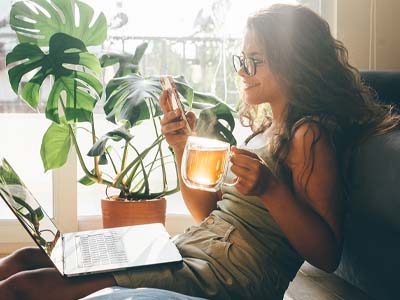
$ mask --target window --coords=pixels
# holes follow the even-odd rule
[[[98,9],[105,12],[110,23],[109,38],[102,48],[101,52],[133,52],[137,45],[143,42],[149,42],[149,46],[139,69],[144,75],[163,74],[184,75],[193,85],[196,90],[215,94],[233,106],[239,101],[239,95],[237,87],[238,78],[232,67],[231,60],[231,55],[240,52],[242,34],[247,16],[255,9],[278,1],[252,0],[245,3],[238,1],[221,0],[192,2],[181,0],[162,1],[156,0],[151,0],[141,3],[140,8],[141,13],[138,15],[138,6],[136,2],[119,0],[112,4],[101,1],[90,2]],[[78,215],[99,215],[101,210],[99,199],[105,196],[105,188],[98,185],[87,187],[78,184]],[[174,196],[169,196],[167,208],[169,213],[189,214],[178,193]],[[319,11],[319,0],[314,1],[307,1],[307,5]],[[102,118],[98,118],[96,125],[107,127]],[[84,175],[78,166],[78,179]],[[280,1],[281,2],[296,3],[301,1],[290,1]],[[110,69],[105,76],[114,74]],[[87,149],[91,148],[88,143]],[[175,7],[180,9],[169,9]]]
[[[320,0],[285,1],[259,0],[238,1],[230,0],[189,1],[183,0],[149,0],[140,2],[127,0],[108,1],[96,0],[86,1],[97,10],[105,11],[109,25],[109,37],[102,47],[97,49],[99,55],[108,52],[133,52],[137,45],[145,41],[150,43],[140,67],[143,75],[162,74],[184,75],[197,90],[216,94],[230,104],[235,104],[239,99],[237,88],[237,77],[231,65],[231,55],[240,52],[241,38],[246,18],[254,9],[277,2],[302,3],[321,13]],[[16,40],[15,35],[8,25],[7,20],[11,5],[15,0],[3,0],[0,5],[0,135],[2,139],[0,156],[5,156],[21,175],[26,184],[61,228],[66,231],[90,228],[99,225],[100,199],[105,195],[103,186],[95,185],[88,187],[77,184],[77,180],[83,175],[73,154],[64,169],[44,174],[39,152],[41,138],[50,123],[42,114],[47,91],[45,85],[42,94],[43,101],[38,112],[34,112],[13,93],[9,84],[4,55],[14,47]],[[0,235],[3,243],[13,243],[27,241],[22,232],[15,234],[16,223],[0,202]],[[167,212],[171,215],[182,214],[188,216],[188,212],[178,194],[168,198]],[[109,125],[101,116],[95,122],[106,131]],[[105,69],[104,80],[108,80],[113,74],[113,69]],[[85,154],[90,147],[88,144],[81,149]],[[145,139],[145,132],[138,132]],[[83,133],[79,138],[85,138]]]

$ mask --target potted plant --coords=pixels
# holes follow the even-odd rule
[[[102,13],[94,21],[94,11],[90,6],[78,0],[30,0],[15,3],[11,9],[10,24],[17,34],[20,43],[7,56],[6,62],[9,69],[9,78],[12,88],[32,109],[37,109],[40,101],[40,90],[45,79],[51,75],[53,79],[44,114],[52,123],[44,135],[40,151],[45,171],[55,169],[64,165],[72,146],[75,150],[81,167],[85,174],[80,183],[86,185],[97,183],[120,190],[116,197],[106,197],[103,202],[103,227],[130,225],[140,223],[165,222],[165,196],[179,191],[178,180],[175,187],[169,188],[166,166],[166,160],[174,154],[163,145],[164,139],[159,129],[157,120],[162,114],[157,100],[161,91],[159,76],[142,77],[138,67],[147,47],[146,43],[139,46],[133,54],[107,54],[99,59],[86,48],[102,44],[107,36],[107,21]],[[197,92],[181,77],[175,77],[177,88],[187,106],[199,110],[198,127],[204,129],[203,134],[235,143],[232,133],[235,124],[231,108],[214,96]],[[92,146],[87,155],[93,158],[91,168],[86,163],[77,138],[77,132],[82,129],[80,124],[89,124],[90,133]],[[104,117],[115,125],[113,129],[101,136],[97,135],[93,108],[104,100]],[[137,146],[144,141],[136,141],[131,130],[141,130],[145,120],[152,122],[154,139],[140,151]],[[114,78],[104,85],[99,80],[103,67],[110,66],[119,62],[119,68]],[[150,176],[156,170],[161,170],[163,190],[152,192]],[[140,212],[138,219],[134,219],[129,211],[127,203],[147,208],[144,212]],[[118,159],[110,143],[122,143],[122,153]],[[106,165],[111,165],[113,174],[108,174],[101,169]],[[151,215],[155,215],[159,219],[146,219]],[[156,213],[156,206],[161,207],[161,213]],[[28,77],[25,84],[21,84],[22,78]]]

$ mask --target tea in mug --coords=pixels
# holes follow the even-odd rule
[[[233,185],[225,182],[227,172],[229,163],[230,151],[230,144],[222,141],[200,137],[193,136],[189,136],[183,153],[181,170],[182,172],[182,178],[184,182],[188,187],[208,191],[217,191],[222,184],[229,185]]]
[[[227,161],[227,157],[229,149],[188,149],[187,155],[186,166],[186,178],[190,183],[203,186],[204,187],[213,187],[219,184],[224,175]]]

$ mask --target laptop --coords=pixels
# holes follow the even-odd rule
[[[56,268],[63,276],[70,277],[121,270],[142,266],[168,263],[181,262],[182,258],[178,250],[163,225],[159,223],[69,233],[62,233],[48,216],[43,208],[28,189],[11,166],[5,159],[0,159],[0,196],[35,242],[51,260]]]

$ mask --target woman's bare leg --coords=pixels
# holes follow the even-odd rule
[[[42,268],[54,267],[48,256],[43,253],[39,248],[31,247],[27,248],[23,248],[16,251],[10,255],[0,260],[0,281],[6,279],[11,276],[19,272],[27,270],[32,270]]]
[[[95,275],[85,276],[77,278],[66,278],[60,275],[55,268],[46,268],[44,269],[39,269],[19,272],[0,282],[0,300],[14,300],[18,299],[31,300],[40,300],[44,299],[49,300],[75,300],[86,296],[98,290],[111,286],[117,285],[112,275],[108,274]]]

